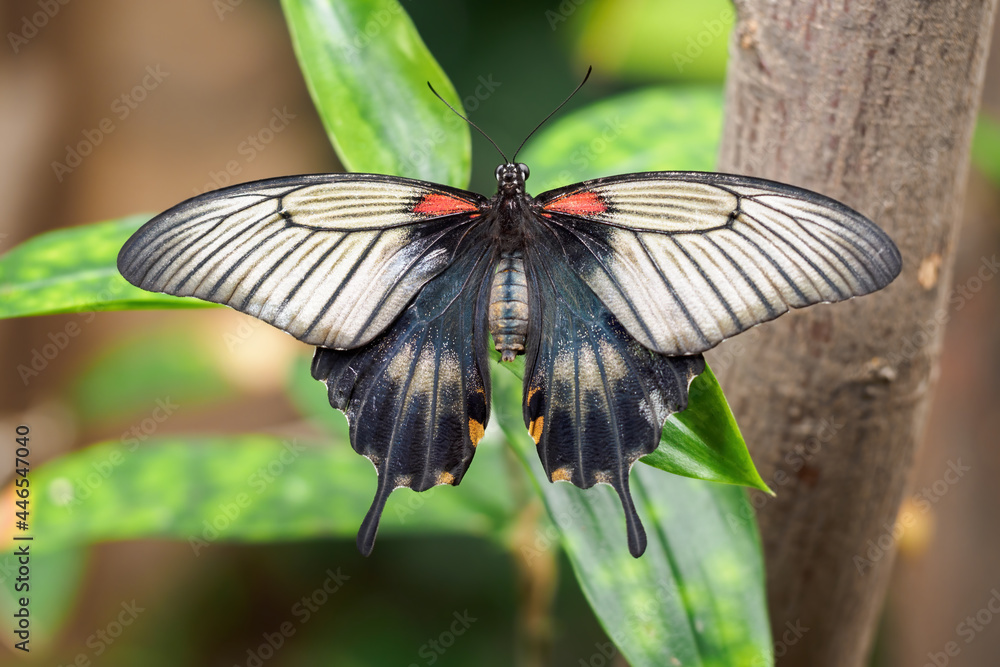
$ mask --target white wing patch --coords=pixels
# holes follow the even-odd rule
[[[729,213],[735,209],[738,201],[734,194],[704,183],[678,181],[673,183],[670,197],[664,197],[663,182],[639,180],[621,184],[610,184],[599,185],[586,189],[606,201],[614,201],[614,209],[588,215],[589,219],[616,226],[626,219],[628,227],[637,231],[644,230],[665,233],[676,233],[706,231],[724,224]]]
[[[285,208],[296,211],[296,218],[302,217],[303,223],[323,228],[347,231],[361,229],[381,228],[397,225],[405,225],[414,222],[412,212],[415,197],[430,191],[418,192],[413,185],[394,182],[362,181],[348,181],[324,184],[302,188],[285,196],[283,200]]]

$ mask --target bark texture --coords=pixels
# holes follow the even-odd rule
[[[886,291],[849,302],[797,311],[725,344],[708,357],[725,389],[761,473],[778,497],[754,496],[766,553],[770,611],[779,665],[848,666],[865,665],[892,564],[896,534],[894,524],[921,435],[934,381],[942,330],[949,317],[951,263],[968,168],[969,146],[981,92],[996,0],[943,0],[935,3],[904,0],[745,0],[737,2],[738,22],[732,37],[726,93],[727,111],[718,170],[764,177],[798,185],[835,197],[869,216],[894,238],[903,255],[903,272]]]

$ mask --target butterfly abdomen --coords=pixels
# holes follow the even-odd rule
[[[502,361],[513,361],[516,355],[524,352],[528,321],[528,294],[523,255],[520,250],[502,253],[492,280],[489,310],[489,326],[496,348],[501,354]]]

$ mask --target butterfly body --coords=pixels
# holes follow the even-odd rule
[[[529,333],[531,305],[525,271],[524,254],[537,231],[533,229],[537,216],[537,202],[525,191],[525,182],[529,172],[527,165],[508,163],[498,166],[495,172],[499,189],[487,207],[487,223],[497,259],[491,284],[488,321],[489,331],[503,362],[513,361],[517,355],[524,353],[526,340]]]
[[[501,360],[507,362],[513,361],[517,354],[523,354],[528,333],[530,306],[523,254],[519,249],[501,254],[491,283],[489,311],[489,328],[497,350],[501,352]]]
[[[692,172],[647,172],[586,181],[531,197],[525,190],[528,168],[510,162],[497,167],[498,190],[493,198],[429,182],[372,174],[333,174],[287,177],[236,186],[190,199],[154,218],[129,239],[118,256],[119,271],[142,288],[223,303],[275,325],[316,348],[312,376],[326,384],[330,404],[347,415],[353,449],[371,460],[379,474],[376,495],[358,534],[360,551],[370,553],[384,506],[394,488],[422,489],[461,482],[488,422],[490,406],[489,336],[505,362],[524,354],[523,416],[548,478],[586,488],[603,482],[617,490],[625,512],[629,550],[638,557],[645,549],[645,535],[627,484],[631,465],[657,447],[666,417],[686,407],[688,385],[705,368],[701,353],[733,335],[799,306],[843,300],[883,288],[901,271],[900,255],[890,239],[864,216],[824,196],[778,183],[732,175]]]

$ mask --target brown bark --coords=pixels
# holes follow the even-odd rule
[[[763,477],[777,493],[777,498],[755,497],[766,555],[770,609],[779,665],[844,666],[865,664],[893,562],[893,527],[920,438],[935,377],[942,330],[947,321],[954,242],[968,168],[969,145],[980,96],[996,0],[907,1],[742,0],[732,41],[726,92],[727,113],[718,170],[765,177],[806,187],[839,199],[870,217],[894,238],[903,255],[903,274],[883,292],[844,303],[797,311],[721,347],[710,356]],[[800,639],[787,632],[786,623],[798,624]]]

